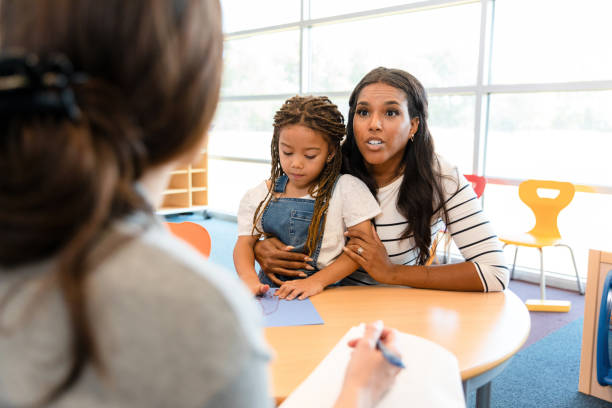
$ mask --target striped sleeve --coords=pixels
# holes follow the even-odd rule
[[[480,201],[476,196],[470,183],[454,167],[451,178],[443,182],[446,191],[453,191],[447,194],[445,204],[449,218],[447,229],[466,261],[474,263],[480,279],[486,292],[500,291],[505,290],[508,285],[509,272],[501,244],[488,218],[481,208]]]

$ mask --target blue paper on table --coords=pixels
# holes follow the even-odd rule
[[[272,288],[263,296],[257,296],[256,299],[262,311],[264,320],[264,327],[296,326],[322,324],[324,323],[313,304],[309,299],[301,300],[296,299],[292,300],[279,299],[274,293],[278,288]]]

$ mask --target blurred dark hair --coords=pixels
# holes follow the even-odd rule
[[[49,55],[63,55],[71,62],[75,71],[85,73],[88,79],[70,86],[81,114],[78,121],[41,111],[0,117],[0,265],[8,268],[49,258],[55,261],[53,281],[58,285],[66,302],[72,329],[72,364],[66,376],[46,397],[48,403],[75,384],[87,362],[102,365],[86,313],[85,276],[92,266],[89,257],[103,230],[113,221],[137,211],[153,212],[134,184],[147,170],[186,156],[202,144],[217,105],[220,85],[222,45],[220,6],[218,0],[189,1],[185,0],[5,0],[0,3],[0,50],[3,54],[17,50],[43,59]]]
[[[349,112],[347,120],[347,138],[342,148],[343,154],[343,172],[354,175],[364,182],[376,197],[378,186],[373,176],[368,172],[365,161],[355,142],[353,121],[360,92],[367,86],[376,83],[384,83],[405,92],[410,118],[419,118],[419,125],[412,141],[407,143],[402,160],[403,176],[397,201],[397,209],[409,222],[401,237],[406,238],[413,234],[416,246],[419,251],[418,264],[424,264],[429,256],[429,248],[431,244],[431,224],[433,215],[441,209],[446,223],[448,216],[444,203],[443,193],[438,170],[439,164],[435,154],[434,143],[427,124],[428,112],[428,102],[424,87],[414,76],[402,70],[377,67],[364,76],[354,89],[349,100]]]

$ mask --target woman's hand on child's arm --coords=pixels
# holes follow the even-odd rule
[[[275,295],[282,299],[292,300],[296,298],[302,300],[321,292],[326,286],[312,276],[305,279],[299,279],[283,282],[279,289],[275,293]]]
[[[367,233],[350,231],[344,234],[351,238],[344,249],[344,253],[357,263],[373,278],[380,283],[396,285],[404,285],[419,288],[467,291],[485,291],[475,264],[471,262],[431,266],[417,265],[397,265],[392,263],[383,244],[377,234],[373,226],[371,231]]]
[[[350,239],[343,252],[348,256],[370,275],[379,282],[386,283],[386,278],[394,273],[395,266],[391,261],[384,245],[379,238],[374,226],[372,225],[366,230],[357,230],[351,229],[344,234]]]
[[[314,270],[308,263],[312,259],[302,253],[290,252],[293,247],[285,245],[275,237],[271,237],[266,239],[255,242],[254,249],[255,258],[263,270],[267,275],[271,281],[280,286],[283,282],[276,277],[275,274],[291,277],[306,277],[306,275],[301,269]]]
[[[376,349],[375,345],[378,338],[390,349],[395,350],[393,331],[383,328],[382,321],[366,325],[364,337],[352,340],[348,343],[354,350],[346,370],[344,382],[341,392],[333,408],[374,407],[393,384],[400,369],[386,361],[381,352]]]

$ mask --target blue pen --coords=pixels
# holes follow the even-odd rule
[[[380,350],[386,360],[391,364],[401,368],[406,368],[402,361],[400,356],[390,350],[384,345],[379,338],[376,343],[376,349]]]

